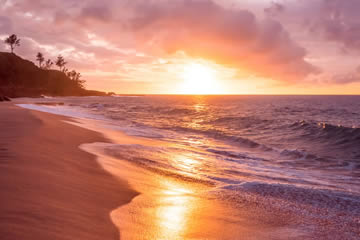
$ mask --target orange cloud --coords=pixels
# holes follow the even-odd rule
[[[311,74],[318,73],[318,69],[304,59],[306,55],[306,50],[293,41],[287,32],[279,22],[270,19],[258,20],[255,15],[246,10],[225,8],[209,0],[173,0],[175,1],[141,2],[141,4],[134,4],[134,15],[129,21],[130,30],[133,31],[139,44],[154,48],[161,48],[170,53],[182,50],[192,57],[207,58],[226,65],[247,70],[259,76],[278,80],[291,81],[302,79]]]

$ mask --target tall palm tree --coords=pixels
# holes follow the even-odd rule
[[[66,66],[67,62],[65,62],[64,58],[60,55],[59,55],[55,63],[55,65],[57,65],[60,69],[60,71],[65,71],[65,64]]]
[[[42,64],[45,60],[45,59],[42,53],[38,52],[36,56],[36,59],[39,63],[39,67],[42,68]]]
[[[9,45],[11,49],[11,53],[13,53],[15,48],[15,47],[20,46],[20,38],[19,40],[15,34],[10,35],[8,38],[5,39],[5,43]]]

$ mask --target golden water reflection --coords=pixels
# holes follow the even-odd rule
[[[181,239],[185,234],[189,224],[189,218],[191,215],[194,203],[191,190],[179,185],[172,181],[165,181],[163,183],[166,188],[162,191],[161,196],[158,200],[159,200],[159,206],[156,212],[157,225],[159,228],[159,239]]]
[[[207,105],[204,103],[196,103],[198,104],[194,104],[193,107],[196,112],[202,112],[208,109],[208,105]]]
[[[213,117],[210,111],[209,110],[209,105],[210,104],[206,103],[204,96],[198,96],[195,98],[196,102],[192,105],[192,109],[196,112],[196,115],[192,116],[187,119],[186,127],[193,129],[202,130],[206,130],[207,125],[206,122],[210,121]]]
[[[198,171],[198,167],[201,166],[201,161],[198,160],[199,156],[195,156],[194,154],[185,154],[174,155],[173,162],[176,167],[187,172],[188,174],[189,172],[193,173]]]

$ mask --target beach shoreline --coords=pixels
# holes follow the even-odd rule
[[[223,217],[233,213],[233,209],[202,195],[208,187],[175,179],[171,177],[159,175],[125,162],[121,162],[94,150],[93,144],[112,144],[113,141],[131,144],[155,144],[157,143],[116,133],[116,139],[111,139],[109,134],[102,134],[100,129],[93,129],[75,119],[33,110],[23,109],[13,104],[0,104],[0,129],[4,130],[1,135],[0,171],[1,185],[1,203],[0,210],[1,222],[0,233],[3,239],[121,239],[186,239],[190,238],[201,239],[232,239],[242,236],[248,239],[283,239],[284,232],[296,234],[283,223],[267,224],[252,219],[251,212],[241,210],[233,216],[243,220],[239,222],[229,222]],[[116,161],[111,170],[104,161]]]
[[[95,142],[109,142],[101,134],[63,122],[69,118],[23,109],[11,103],[2,103],[0,107],[0,127],[1,131],[0,140],[0,173],[1,195],[0,214],[1,218],[0,233],[3,239],[120,239],[120,234],[110,218],[110,212],[122,205],[129,203],[139,193],[130,188],[127,182],[114,177],[104,170],[96,161],[96,157],[79,149],[79,144]]]
[[[33,105],[22,105],[20,100],[15,102],[17,106],[10,103],[1,104],[0,130],[7,129],[0,136],[0,164],[2,191],[1,215],[3,224],[0,228],[0,233],[7,239],[177,239],[251,239],[255,240],[270,239],[327,239],[330,235],[335,239],[341,239],[345,235],[351,240],[358,233],[355,217],[341,208],[342,204],[332,205],[340,208],[333,213],[323,209],[329,201],[322,202],[324,195],[309,191],[300,191],[287,185],[263,185],[248,183],[242,191],[229,191],[229,185],[214,185],[178,174],[169,174],[168,168],[161,172],[153,166],[157,162],[146,165],[137,160],[148,158],[149,151],[142,150],[167,149],[177,149],[177,144],[161,139],[128,134],[120,125],[113,126],[108,120],[85,114],[57,111],[59,104],[47,104],[51,108],[40,108],[38,101]],[[173,150],[164,160],[179,160],[178,164],[193,163],[190,156],[181,154]],[[289,190],[284,199],[280,198],[284,188]],[[324,205],[313,206],[311,200],[319,202]],[[183,149],[191,153],[191,145]],[[161,160],[161,154],[154,157]]]

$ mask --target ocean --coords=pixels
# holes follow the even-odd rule
[[[169,176],[184,181],[209,185],[209,195],[222,201],[231,201],[235,206],[246,201],[256,201],[312,217],[331,219],[341,214],[334,226],[352,224],[357,228],[360,223],[360,96],[155,96],[75,97],[35,99],[21,99],[22,107],[83,119],[95,121],[109,129],[144,139],[155,140],[157,144],[148,145],[116,143],[104,146],[104,152],[113,158],[130,163],[159,175]]]

